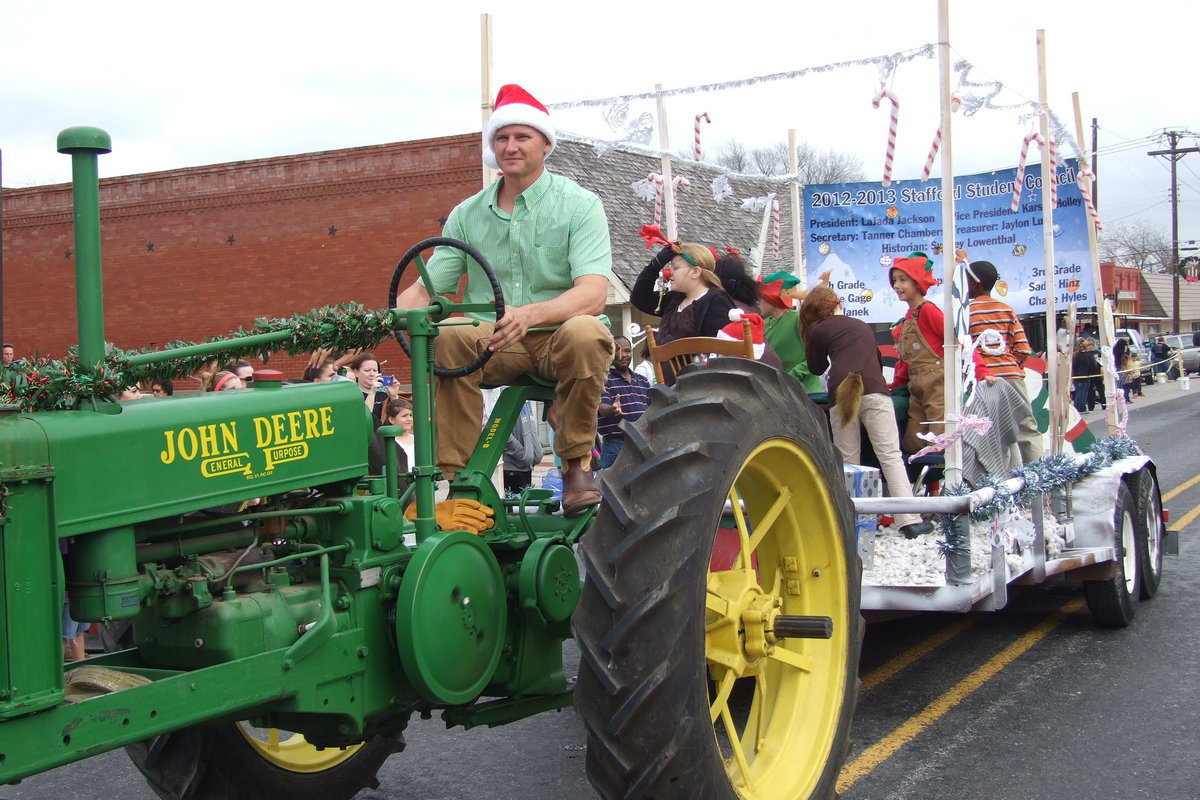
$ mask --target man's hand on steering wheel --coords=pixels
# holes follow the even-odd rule
[[[504,315],[496,324],[494,332],[488,341],[488,349],[494,352],[498,352],[523,340],[530,327],[535,327],[536,320],[534,314],[525,306],[506,306]]]

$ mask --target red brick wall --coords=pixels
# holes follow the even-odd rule
[[[327,304],[355,301],[373,308],[385,306],[392,271],[401,255],[417,240],[440,234],[442,220],[456,203],[479,189],[480,141],[477,133],[458,136],[103,179],[100,187],[106,340],[128,349],[160,345],[172,340],[198,340],[252,324],[254,316],[285,316]],[[15,343],[18,355],[41,353],[59,358],[76,339],[75,269],[70,186],[58,185],[4,191],[4,340]],[[384,372],[408,381],[408,363],[394,341],[377,348]],[[305,360],[275,356],[271,364],[298,378]]]

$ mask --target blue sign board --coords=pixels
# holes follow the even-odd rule
[[[921,250],[933,259],[936,277],[942,278],[942,190],[940,181],[905,180],[883,187],[880,182],[810,185],[804,191],[804,234],[809,287],[815,284],[821,272],[831,271],[831,286],[843,300],[846,313],[872,323],[893,322],[902,317],[908,306],[897,298],[888,281],[891,261]],[[997,268],[1000,279],[992,295],[1014,307],[1018,314],[1045,313],[1046,294],[1042,204],[1048,193],[1042,186],[1041,165],[1031,165],[1024,173],[1018,211],[1011,210],[1017,169],[959,177],[954,180],[956,228],[955,244],[971,261],[990,260]],[[1068,159],[1057,169],[1058,203],[1053,215],[1056,303],[1063,310],[1071,301],[1081,308],[1096,305],[1084,205],[1077,183],[1077,159]],[[941,282],[930,293],[930,299],[941,305]]]

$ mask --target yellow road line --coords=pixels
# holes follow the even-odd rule
[[[1084,599],[1077,597],[1063,605],[1037,626],[1012,643],[986,663],[961,680],[953,687],[883,739],[866,749],[852,762],[844,766],[839,776],[837,792],[845,792],[859,780],[867,775],[997,674],[1010,663],[1027,651],[1084,606]]]
[[[980,612],[972,612],[963,619],[937,633],[878,667],[862,679],[862,693],[868,692],[964,631],[983,617]]]
[[[1172,522],[1168,528],[1169,531],[1177,532],[1182,530],[1200,515],[1200,504],[1182,516]]]
[[[1172,499],[1193,486],[1200,482],[1200,475],[1197,475],[1179,486],[1162,495],[1162,500],[1164,503]]]

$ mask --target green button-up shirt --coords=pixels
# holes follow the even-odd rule
[[[520,306],[550,300],[572,287],[575,279],[584,275],[611,276],[612,258],[607,219],[600,199],[571,180],[545,171],[534,183],[517,197],[511,215],[498,206],[499,181],[454,208],[443,229],[443,236],[460,239],[475,247],[489,262],[503,288],[505,304]],[[469,276],[463,302],[482,303],[493,300],[493,291],[481,268],[461,250],[439,246],[427,265],[434,292],[445,295],[456,291],[464,271]],[[473,314],[480,319],[493,320],[495,315]]]

